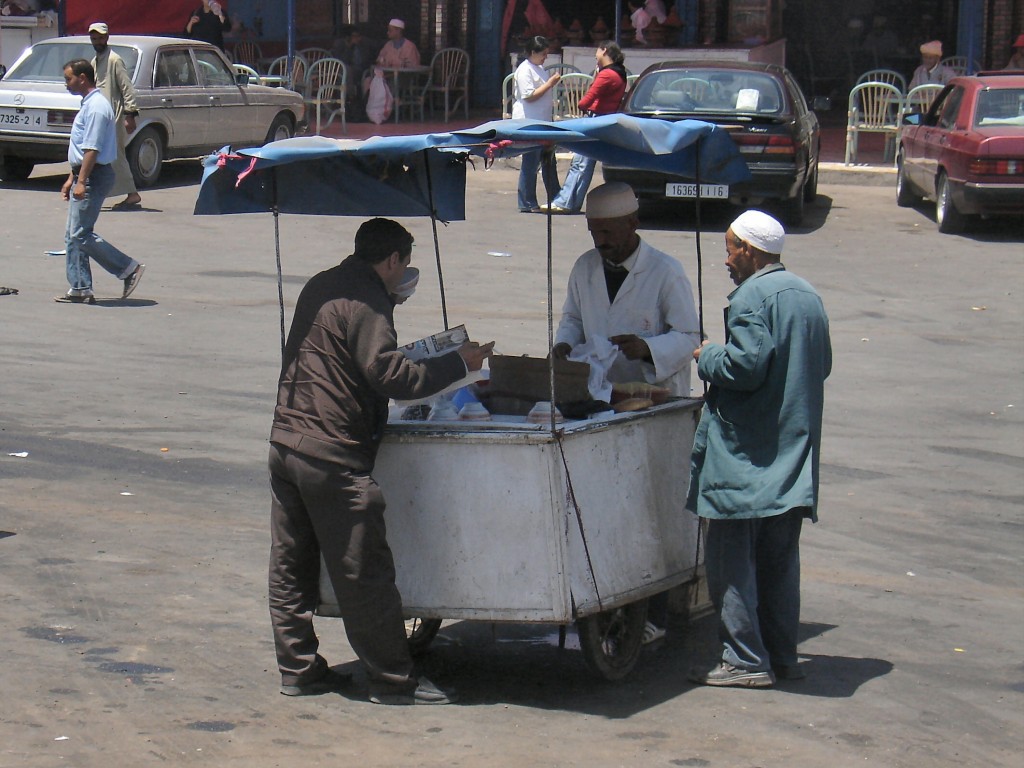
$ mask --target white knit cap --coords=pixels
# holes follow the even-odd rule
[[[782,254],[785,238],[785,231],[782,225],[774,218],[758,210],[750,210],[745,212],[733,221],[730,227],[735,236],[756,248],[767,253],[777,255]]]
[[[922,55],[942,56],[942,43],[938,40],[934,40],[925,43],[920,46],[920,51]]]
[[[101,22],[95,22],[90,25],[87,32],[95,32],[102,35],[108,35],[108,24]]]
[[[591,219],[608,219],[628,216],[638,211],[638,202],[635,194],[628,184],[621,182],[610,182],[597,187],[586,196],[586,218]]]
[[[404,21],[398,18],[394,18],[389,21],[388,26],[399,28],[404,30],[406,25]]]

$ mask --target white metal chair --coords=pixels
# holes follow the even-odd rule
[[[884,159],[888,161],[894,157],[895,142],[899,129],[900,116],[902,111],[903,97],[897,86],[883,82],[866,82],[855,86],[850,92],[848,104],[848,118],[846,138],[845,164],[849,165],[857,160],[858,138],[861,133],[883,133],[886,139]]]
[[[882,68],[869,70],[861,74],[858,78],[855,84],[859,85],[866,82],[883,82],[897,87],[901,94],[907,93],[907,85],[906,80],[902,74],[894,70]]]
[[[585,94],[593,81],[592,76],[577,72],[563,75],[555,88],[553,103],[553,120],[558,120],[582,117],[583,114],[579,106],[579,101]]]
[[[233,48],[231,54],[232,61],[236,63],[245,65],[253,69],[258,71],[263,56],[260,46],[255,41],[239,41]]]
[[[428,79],[419,98],[421,122],[423,118],[423,105],[425,101],[433,116],[434,96],[443,94],[444,112],[444,122],[448,122],[451,114],[455,112],[461,102],[463,109],[464,117],[468,119],[468,92],[470,57],[466,51],[454,47],[440,50],[432,57]]]
[[[331,57],[326,57],[318,60],[309,66],[304,86],[305,102],[309,108],[316,108],[316,135],[320,135],[322,129],[330,125],[334,118],[340,116],[343,133],[347,133],[346,114],[347,79],[347,67],[341,60]],[[327,122],[322,124],[322,112],[327,111]]]
[[[234,63],[233,66],[236,74],[244,74],[247,76],[249,85],[259,85],[263,83],[262,78],[256,70],[250,66],[242,63]]]
[[[922,113],[928,111],[938,94],[943,90],[945,86],[934,83],[929,83],[917,86],[911,89],[906,95],[904,99],[902,111],[904,115],[912,113]]]
[[[502,86],[502,119],[510,119],[512,115],[512,108],[515,100],[513,92],[513,88],[515,79],[515,72],[509,74],[503,79]]]
[[[291,71],[288,70],[288,56],[281,56],[271,62],[268,68],[267,77],[279,78],[287,88],[302,92],[308,67],[307,61],[300,55],[296,54],[293,59]]]

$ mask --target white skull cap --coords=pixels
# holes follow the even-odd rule
[[[404,30],[406,25],[404,21],[398,18],[394,18],[389,21],[388,26],[399,28]]]
[[[785,231],[782,225],[772,216],[757,210],[748,210],[735,219],[730,226],[735,236],[764,252],[771,254],[778,255],[782,253],[785,239]]]
[[[90,25],[87,32],[95,32],[102,35],[108,35],[108,25],[103,22],[95,22]]]
[[[393,291],[395,295],[401,298],[410,298],[415,291],[419,278],[419,269],[410,266],[406,268],[402,278]]]
[[[638,211],[638,201],[632,189],[628,184],[621,182],[610,182],[597,187],[586,196],[586,218],[591,219],[610,219],[628,216]]]

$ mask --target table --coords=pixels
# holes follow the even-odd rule
[[[401,87],[403,79],[410,90],[422,77],[429,74],[431,67],[424,65],[396,67],[378,67],[386,76],[390,74],[392,81],[392,94],[394,98],[394,121],[397,125],[399,121],[400,106],[407,92],[403,92]]]

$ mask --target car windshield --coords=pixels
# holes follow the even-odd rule
[[[657,71],[643,77],[637,82],[631,101],[631,110],[637,112],[670,112],[752,115],[779,115],[785,110],[785,102],[779,81],[766,73],[727,69],[687,68]]]
[[[983,89],[979,94],[974,117],[976,126],[983,127],[1006,125],[1024,126],[1024,88]]]
[[[59,83],[63,84],[63,66],[69,61],[76,59],[91,61],[96,53],[89,42],[64,42],[55,44],[34,45],[28,56],[9,72],[4,79],[8,81]],[[115,45],[111,47],[124,61],[130,77],[134,79],[135,69],[138,59],[138,50],[129,46]]]

